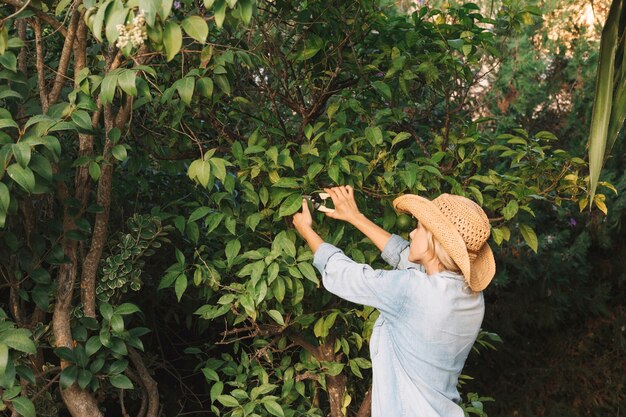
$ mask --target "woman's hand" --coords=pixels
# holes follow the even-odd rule
[[[334,211],[325,213],[329,217],[334,219],[341,220],[352,223],[358,219],[361,215],[354,198],[354,189],[349,185],[345,186],[341,186],[330,188],[325,188],[324,191],[329,194],[333,202],[334,207]]]
[[[323,242],[322,238],[313,230],[312,223],[313,223],[307,200],[303,198],[302,205],[302,211],[297,213],[293,217],[293,225],[301,236],[307,243],[313,252],[314,254],[317,250],[317,249]]]
[[[312,228],[312,216],[309,209],[308,202],[304,197],[302,203],[302,211],[294,214],[293,219],[293,224],[296,229],[300,235],[304,236],[304,234]]]

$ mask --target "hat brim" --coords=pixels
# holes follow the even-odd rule
[[[457,265],[472,291],[482,291],[490,282],[495,274],[495,262],[492,251],[487,243],[482,246],[475,259],[471,261],[464,240],[454,225],[439,209],[432,201],[417,195],[408,194],[396,198],[392,204],[397,211],[413,215],[427,229],[433,234]]]

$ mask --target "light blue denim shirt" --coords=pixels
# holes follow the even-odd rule
[[[449,272],[427,275],[421,266],[408,261],[409,242],[393,234],[381,255],[395,270],[375,270],[368,265],[356,263],[335,246],[327,243],[320,245],[315,254],[313,263],[321,273],[324,287],[334,294],[349,301],[377,308],[381,313],[375,324],[370,343],[370,350],[373,366],[372,417],[463,417],[457,383],[464,364],[479,331],[484,316],[484,301],[482,293],[472,293],[461,275]]]

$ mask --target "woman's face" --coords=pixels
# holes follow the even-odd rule
[[[409,235],[411,239],[409,251],[409,255],[408,260],[415,263],[422,263],[431,259],[432,255],[431,251],[428,246],[428,233],[426,229],[418,221],[415,229],[411,231]]]

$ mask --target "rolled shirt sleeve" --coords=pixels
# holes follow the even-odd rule
[[[328,243],[324,243],[318,247],[314,257],[313,264],[320,271],[324,287],[330,292],[342,298],[355,303],[371,306],[380,310],[381,312],[395,317],[401,312],[406,298],[404,281],[410,279],[409,271],[396,270],[392,271],[380,270],[375,270],[368,265],[358,263],[349,258],[338,248]]]
[[[422,265],[408,261],[410,243],[398,235],[392,234],[392,235],[387,242],[381,254],[382,258],[392,267],[395,269],[399,269],[416,268],[423,272],[424,272]]]

